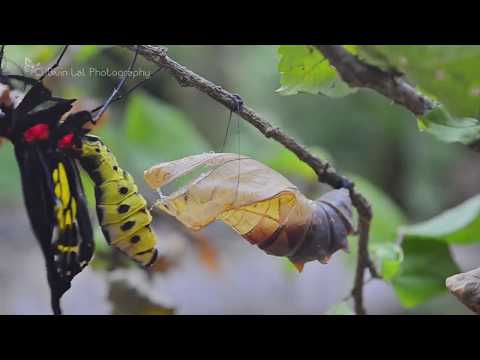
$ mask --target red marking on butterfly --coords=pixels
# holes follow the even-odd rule
[[[58,142],[58,148],[62,150],[68,149],[72,147],[73,142],[74,138],[74,134],[72,133],[70,133],[61,138]]]
[[[24,136],[25,141],[28,143],[32,143],[36,141],[47,140],[49,137],[49,126],[46,124],[42,123],[34,126],[25,131]]]

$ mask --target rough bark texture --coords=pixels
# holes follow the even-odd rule
[[[471,310],[476,313],[480,315],[480,268],[464,273],[456,274],[446,279],[446,286],[450,292],[456,296],[459,300]]]

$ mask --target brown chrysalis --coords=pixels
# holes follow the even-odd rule
[[[190,229],[197,231],[217,220],[223,221],[251,243],[256,245],[268,254],[278,256],[287,256],[301,272],[304,263],[315,260],[325,264],[338,249],[348,250],[347,236],[353,231],[352,220],[352,206],[347,189],[332,190],[315,201],[308,199],[287,179],[269,167],[244,155],[228,153],[207,153],[187,157],[174,161],[161,163],[145,171],[144,176],[150,187],[160,190],[165,185],[202,167],[207,167],[207,171],[170,195],[163,197],[154,204],[163,211],[175,217]]]

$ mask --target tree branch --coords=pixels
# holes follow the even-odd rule
[[[326,183],[334,188],[348,188],[352,202],[359,215],[358,232],[359,236],[358,255],[355,282],[352,292],[355,304],[355,310],[357,314],[365,314],[363,299],[364,273],[368,268],[373,278],[379,276],[369,256],[368,247],[370,222],[372,218],[371,206],[365,198],[354,189],[354,183],[345,177],[339,175],[331,165],[310,153],[307,148],[300,144],[292,137],[270,123],[251,108],[245,105],[238,107],[238,95],[229,92],[197,74],[170,58],[167,54],[167,49],[162,47],[149,45],[139,45],[139,53],[156,65],[165,69],[173,76],[182,87],[191,87],[195,88],[226,107],[259,130],[267,138],[272,138],[293,152],[301,160],[308,164],[315,172],[320,182]],[[126,45],[130,50],[135,51],[137,46]]]
[[[337,71],[341,78],[352,87],[356,87],[369,88],[379,93],[392,100],[396,103],[406,108],[416,116],[425,115],[434,105],[432,101],[416,91],[414,87],[406,82],[399,74],[391,71],[385,71],[364,62],[349,52],[340,45],[314,45],[324,56]]]
[[[480,268],[468,272],[457,274],[450,277],[446,279],[446,285],[450,292],[456,296],[459,300],[471,310],[476,313],[480,315]]]

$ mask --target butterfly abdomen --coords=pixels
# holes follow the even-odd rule
[[[79,162],[89,175],[95,184],[96,210],[103,233],[108,243],[117,248],[144,266],[148,266],[154,263],[157,257],[156,238],[150,226],[152,217],[146,206],[146,199],[138,193],[138,188],[130,174],[119,167],[118,163],[114,155],[98,137],[85,134],[82,138],[81,151],[79,157]]]

